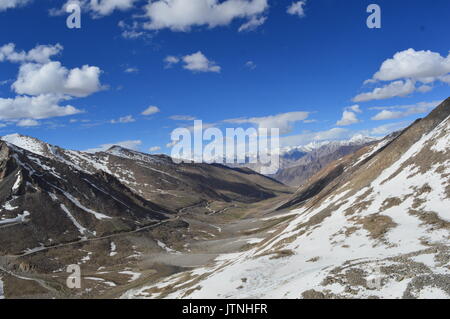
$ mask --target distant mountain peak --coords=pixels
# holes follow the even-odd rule
[[[44,156],[46,156],[52,147],[51,145],[44,142],[36,138],[16,133],[0,137],[0,140],[6,142],[15,146],[26,150],[32,153]]]
[[[374,142],[380,139],[376,138],[362,134],[357,134],[350,138],[351,139],[336,140],[313,141],[307,144],[302,145],[285,147],[281,150],[281,154],[291,154],[298,151],[305,152],[311,152],[325,146],[330,145],[341,146],[358,145],[362,145],[373,142]]]

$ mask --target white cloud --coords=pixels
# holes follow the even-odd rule
[[[180,61],[180,59],[178,57],[174,56],[167,56],[164,60],[165,64],[166,62],[165,68],[170,68],[175,64],[179,63]]]
[[[182,59],[185,64],[182,68],[195,72],[214,72],[218,73],[221,71],[221,67],[219,66],[213,61],[208,60],[204,54],[201,51],[197,51],[199,52],[193,54],[184,56]]]
[[[81,68],[76,68],[69,70],[62,66],[60,62],[53,61],[45,64],[28,63],[21,65],[17,80],[11,85],[17,94],[27,94],[31,95],[48,94],[47,93],[68,95],[78,97],[85,97],[103,89],[99,79],[101,71],[98,67],[85,65]]]
[[[12,90],[19,95],[13,98],[0,98],[0,119],[18,121],[18,125],[29,126],[34,125],[38,122],[32,120],[72,115],[83,112],[70,105],[60,105],[61,102],[69,100],[73,97],[84,97],[102,89],[99,78],[101,71],[98,67],[85,65],[81,68],[68,69],[62,66],[60,62],[50,60],[52,56],[59,54],[63,48],[60,44],[52,45],[39,45],[28,51],[17,51],[14,43],[10,43],[0,47],[0,62],[6,61],[20,64],[17,78],[11,86]]]
[[[256,30],[259,26],[263,25],[267,19],[268,18],[263,16],[261,17],[253,16],[250,20],[243,24],[242,24],[238,30],[240,32],[248,31],[252,31]]]
[[[47,94],[32,97],[24,96],[18,96],[14,98],[0,98],[0,120],[29,119],[43,119],[53,117],[58,117],[76,114],[83,112],[70,105],[63,106],[57,105],[64,99],[55,95]]]
[[[306,4],[306,0],[304,1],[293,2],[288,8],[287,11],[288,14],[292,15],[296,15],[300,17],[304,17],[305,15],[304,7]]]
[[[161,147],[157,146],[153,146],[155,147],[150,147],[149,150],[149,152],[155,152],[161,150]]]
[[[180,121],[192,121],[196,119],[195,117],[188,115],[174,115],[169,117],[171,120]]]
[[[448,75],[440,77],[440,81],[445,82],[445,83],[450,84],[450,75]]]
[[[254,124],[258,126],[258,128],[280,128],[280,134],[286,134],[292,131],[293,124],[297,122],[306,120],[309,116],[309,112],[289,112],[276,115],[263,117],[242,118],[225,120],[224,122],[231,123],[235,123],[239,124],[248,123]]]
[[[427,85],[423,85],[417,88],[418,93],[419,92],[424,93],[430,92],[433,89],[432,86]]]
[[[145,34],[144,32],[133,30],[124,30],[121,34],[123,38],[128,39],[136,39],[144,36]]]
[[[410,122],[399,122],[391,123],[376,127],[369,130],[367,130],[359,132],[361,134],[365,135],[378,137],[383,136],[385,136],[393,132],[398,131],[405,128],[409,123]]]
[[[50,57],[57,55],[63,50],[63,46],[59,44],[53,45],[39,45],[27,52],[23,51],[16,51],[15,44],[13,43],[9,43],[0,47],[0,62],[7,61],[15,63],[33,62],[40,63],[46,63],[50,61]]]
[[[441,103],[440,101],[436,101],[432,102],[423,102],[411,105],[396,106],[386,107],[374,107],[370,109],[382,110],[370,119],[377,121],[384,120],[397,119],[407,117],[412,115],[419,114],[427,113]]]
[[[353,98],[353,102],[364,102],[373,100],[377,100],[386,99],[394,97],[403,97],[409,95],[415,91],[415,82],[411,80],[401,81],[396,81],[386,85],[380,88],[375,88],[372,92],[364,93],[360,94]]]
[[[403,112],[384,110],[380,112],[375,116],[370,119],[374,120],[381,120],[396,119],[402,117]]]
[[[362,110],[361,110],[359,105],[353,105],[345,108],[342,116],[341,120],[337,121],[336,125],[339,126],[346,126],[358,123],[361,121],[357,118],[357,113],[362,113]]]
[[[256,64],[252,61],[248,61],[245,63],[245,67],[246,67],[252,70],[256,69]]]
[[[341,126],[347,126],[358,123],[361,121],[357,118],[357,115],[353,112],[345,110],[343,113],[341,120],[337,121],[336,125]]]
[[[268,0],[227,0],[223,1],[215,0],[159,0],[157,1],[149,1],[145,8],[149,21],[144,24],[144,28],[152,30],[158,30],[167,28],[173,31],[190,31],[193,26],[207,26],[211,28],[228,25],[234,20],[239,18],[251,20],[255,17],[261,15],[268,7]]]
[[[91,0],[89,4],[90,10],[94,11],[97,14],[102,16],[109,15],[114,11],[117,10],[124,11],[133,8],[134,3],[138,1],[139,0]]]
[[[32,119],[22,119],[24,120],[19,120],[16,124],[17,126],[22,127],[31,127],[38,126],[41,124],[37,121]]]
[[[12,88],[19,94],[37,95],[46,94],[66,95],[78,97],[84,97],[89,95],[102,89],[99,78],[102,71],[98,67],[85,65],[81,68],[76,68],[69,70],[56,61],[50,61],[50,58],[60,53],[64,49],[60,44],[52,45],[39,45],[27,52],[23,51],[17,51],[13,42],[0,47],[0,62],[6,61],[14,63],[21,63],[17,80],[12,84]]]
[[[131,24],[127,24],[126,22],[122,20],[123,21],[119,21],[118,26],[123,30],[121,34],[123,38],[128,39],[135,39],[140,38],[145,36],[147,34],[144,32],[139,30],[140,28],[139,23],[135,21]]]
[[[144,110],[141,114],[144,115],[148,116],[160,112],[160,109],[156,106],[149,106],[148,108]]]
[[[362,110],[361,110],[359,105],[353,105],[346,108],[346,109],[350,111],[352,111],[358,113],[362,113]]]
[[[342,128],[333,128],[328,130],[315,133],[313,133],[314,141],[333,140],[341,138],[346,137],[349,131],[349,130]]]
[[[425,83],[429,83],[434,81],[440,77],[450,73],[450,53],[447,57],[443,57],[438,53],[430,51],[416,51],[412,48],[407,50],[396,53],[394,57],[383,62],[379,70],[373,77],[374,80],[387,81],[409,78],[417,80]]]
[[[56,8],[50,10],[50,15],[55,16],[66,14],[66,8],[68,4],[73,3],[77,3],[81,7],[83,12],[91,12],[92,16],[97,18],[105,16],[112,14],[115,10],[122,11],[128,10],[133,8],[135,3],[140,0],[69,0],[59,9],[54,9]]]
[[[416,91],[423,93],[430,92],[433,88],[430,84],[439,81],[450,84],[450,53],[447,57],[442,56],[438,53],[428,50],[417,51],[411,48],[397,53],[391,58],[384,61],[378,70],[371,79],[365,81],[364,84],[373,84],[379,81],[392,82],[380,88],[376,88],[371,92],[358,95],[352,100],[359,102],[397,97],[403,97]],[[416,83],[420,84],[416,88]]]
[[[176,64],[182,62],[184,63],[183,68],[189,70],[193,72],[211,72],[220,73],[221,67],[217,65],[214,61],[209,60],[201,51],[188,55],[186,55],[180,58],[172,55],[168,56],[164,59],[166,69],[173,67]]]
[[[110,123],[114,124],[118,124],[131,123],[136,121],[132,115],[127,115],[129,116],[120,117],[119,119],[115,120],[111,120]]]
[[[123,71],[126,73],[138,73],[139,71],[139,69],[134,67],[131,67],[127,68]]]
[[[134,150],[138,150],[142,143],[142,141],[140,140],[125,140],[127,141],[122,141],[114,143],[103,144],[98,147],[85,150],[84,152],[92,153],[105,151],[114,146],[119,146],[128,149]]]
[[[7,11],[5,10],[11,9],[25,5],[29,3],[31,1],[29,0],[0,0],[0,12],[3,11]]]

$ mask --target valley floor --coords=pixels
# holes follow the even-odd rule
[[[17,256],[0,256],[0,278],[3,283],[0,287],[6,298],[116,298],[137,287],[161,280],[171,275],[187,271],[210,264],[221,255],[237,253],[244,250],[261,241],[271,230],[273,226],[286,220],[285,215],[275,219],[266,217],[277,204],[286,200],[289,194],[254,204],[231,203],[226,205],[220,202],[197,205],[185,209],[182,214],[171,219],[135,231],[59,245],[42,249],[36,249]],[[69,275],[66,268],[71,264],[79,265],[82,273],[82,289],[68,289],[65,283]],[[55,270],[56,265],[61,266]]]

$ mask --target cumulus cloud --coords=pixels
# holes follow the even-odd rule
[[[85,97],[101,90],[100,77],[101,71],[98,67],[85,65],[81,68],[75,68],[70,70],[62,66],[60,62],[53,61],[45,64],[28,63],[21,65],[17,80],[12,84],[12,88],[19,94],[37,95],[50,93],[55,94],[68,95],[78,97]]]
[[[156,106],[149,106],[148,108],[144,110],[141,114],[144,115],[148,116],[160,112],[160,109]]]
[[[346,109],[350,111],[352,111],[358,113],[362,113],[362,110],[361,110],[359,105],[353,105],[346,108]]]
[[[91,0],[89,3],[89,8],[97,14],[102,16],[109,15],[114,11],[117,10],[123,11],[126,10],[133,8],[135,2],[139,1],[137,0]]]
[[[180,58],[172,55],[168,56],[164,59],[165,64],[165,68],[169,68],[174,67],[172,66],[181,62],[183,63],[183,68],[189,70],[193,72],[209,72],[220,73],[221,67],[216,64],[216,62],[210,60],[200,51],[189,55],[186,55]]]
[[[362,111],[359,106],[360,105],[351,105],[353,106],[346,107],[344,110],[341,120],[337,121],[336,125],[341,126],[347,126],[358,123],[361,121],[357,118],[357,113],[362,113]]]
[[[28,96],[18,96],[14,98],[0,98],[0,120],[29,119],[41,119],[65,116],[77,114],[83,112],[70,105],[62,106],[58,105],[63,99],[59,97],[49,94],[30,97]]]
[[[441,103],[440,101],[436,101],[432,102],[421,102],[416,104],[399,106],[383,107],[374,107],[370,109],[382,110],[370,119],[377,121],[404,118],[412,115],[419,114],[427,113]]]
[[[19,120],[16,124],[17,126],[22,127],[31,127],[38,126],[41,124],[37,121],[32,119],[22,119],[24,120]]]
[[[341,120],[337,121],[336,125],[341,126],[348,126],[354,124],[361,122],[360,121],[355,113],[350,111],[344,111],[342,116]]]
[[[180,62],[180,59],[178,57],[174,56],[167,56],[164,60],[165,64],[166,63],[165,67],[167,68],[171,68],[174,64],[176,64]]]
[[[45,63],[49,62],[51,57],[59,54],[63,50],[63,46],[59,44],[53,45],[39,45],[27,52],[25,51],[16,51],[15,43],[9,43],[0,47],[0,62],[6,61],[16,63],[32,62],[41,63]]]
[[[60,104],[74,97],[85,97],[104,88],[100,83],[100,76],[101,70],[97,67],[86,65],[80,68],[68,69],[62,66],[60,62],[51,61],[51,57],[60,53],[64,48],[59,44],[53,45],[39,45],[28,51],[18,51],[13,43],[9,43],[0,47],[0,62],[20,63],[18,75],[10,88],[19,95],[13,98],[0,98],[0,119],[20,121],[22,125],[33,124],[32,120],[72,115],[83,112],[72,106]]]
[[[221,71],[221,67],[219,66],[213,61],[208,60],[204,54],[200,51],[197,51],[199,52],[193,54],[184,56],[182,59],[185,64],[182,68],[195,72],[213,72],[218,73]]]
[[[69,70],[56,61],[51,61],[51,57],[59,54],[64,49],[60,44],[52,45],[39,45],[28,51],[17,51],[14,43],[10,43],[0,47],[0,62],[7,61],[13,63],[20,63],[18,78],[12,85],[12,89],[18,94],[37,95],[46,94],[67,95],[77,97],[84,97],[89,95],[102,89],[99,78],[102,71],[98,67],[85,65],[81,68],[76,68]]]
[[[286,134],[292,131],[293,125],[297,122],[301,121],[305,121],[309,116],[309,112],[289,112],[276,115],[263,117],[242,118],[225,120],[224,122],[229,123],[241,124],[248,123],[256,125],[260,128],[280,128],[280,134]]]
[[[305,16],[305,12],[304,7],[306,4],[306,0],[304,1],[293,2],[287,9],[287,13],[291,15],[296,15],[300,17],[304,17]]]
[[[29,0],[0,0],[0,12],[3,11],[7,11],[5,10],[12,9],[18,7],[23,6],[29,3],[31,1]]]
[[[384,61],[378,70],[371,79],[365,81],[365,84],[373,84],[382,81],[390,83],[380,88],[376,88],[372,92],[360,94],[354,98],[354,101],[361,102],[373,100],[385,99],[393,97],[404,97],[416,91],[423,93],[430,92],[433,88],[430,84],[438,81],[450,84],[450,53],[447,57],[442,56],[438,53],[427,50],[417,51],[411,48],[397,53],[391,58]],[[420,84],[416,88],[416,83]]]
[[[248,31],[252,31],[256,30],[259,26],[263,25],[267,19],[268,18],[263,16],[259,17],[255,16],[250,19],[250,20],[243,24],[242,24],[238,30],[240,32]]]
[[[415,91],[415,82],[411,80],[401,81],[396,81],[386,85],[380,88],[376,88],[371,92],[364,93],[360,94],[353,98],[353,102],[364,102],[374,100],[378,100],[391,98],[396,97],[403,97],[409,95]]]
[[[430,51],[416,51],[412,48],[407,50],[396,53],[394,57],[383,62],[379,70],[374,74],[373,79],[383,81],[390,81],[407,78],[415,79],[421,82],[428,83],[433,82],[441,77],[450,73],[450,54],[445,58],[438,53]]]
[[[140,140],[125,140],[127,141],[122,141],[114,143],[101,144],[100,146],[93,148],[85,150],[84,151],[84,152],[93,153],[105,151],[109,149],[114,146],[119,146],[128,149],[134,150],[138,150],[142,143],[142,141]]]
[[[215,0],[192,0],[188,1],[182,0],[159,0],[157,1],[149,1],[145,8],[148,20],[144,25],[145,28],[151,30],[169,29],[173,31],[190,31],[192,27],[199,26],[206,26],[211,28],[228,25],[235,19],[247,19],[250,21],[254,18],[260,16],[268,7],[268,0],[227,0],[223,1]]]
[[[132,115],[127,115],[129,116],[120,117],[119,119],[115,120],[111,120],[110,123],[114,124],[118,124],[131,123],[136,121]]]
[[[122,11],[128,10],[133,8],[135,3],[140,0],[69,0],[60,8],[54,8],[50,10],[50,15],[55,16],[66,14],[66,10],[67,6],[71,3],[77,3],[81,7],[84,12],[90,12],[93,17],[101,17],[111,15],[115,10]]]

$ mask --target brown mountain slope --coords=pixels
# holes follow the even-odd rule
[[[123,184],[140,196],[159,205],[171,210],[178,210],[188,206],[214,201],[225,202],[237,201],[242,202],[252,202],[268,198],[291,191],[289,187],[250,170],[238,170],[219,165],[195,164],[186,163],[178,164],[174,163],[170,157],[163,155],[151,155],[115,146],[106,151],[93,154],[82,152],[66,150],[29,137],[18,135],[2,137],[7,141],[29,151],[73,167],[88,174],[92,174],[101,171],[114,176]]]
[[[347,145],[341,145],[338,143],[330,143],[330,145],[325,145],[307,154],[292,165],[281,169],[275,175],[271,176],[287,185],[298,187],[303,185],[313,176],[318,172],[327,167],[331,163],[349,154],[355,153],[362,148],[376,142],[368,142],[364,141],[364,142]]]
[[[30,250],[36,250],[68,242],[74,242],[107,236],[115,233],[128,232],[147,227],[189,212],[208,214],[221,210],[234,203],[251,203],[289,192],[288,188],[280,183],[249,170],[241,169],[234,169],[219,165],[193,164],[176,164],[167,156],[154,156],[116,147],[105,152],[93,154],[65,150],[28,137],[14,136],[14,142],[24,148],[0,141],[0,254],[18,254]]]

